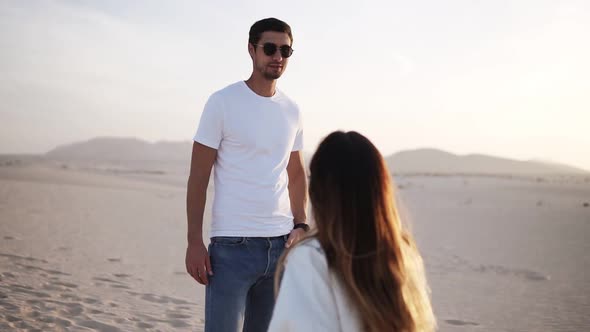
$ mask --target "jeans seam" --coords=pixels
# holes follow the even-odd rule
[[[270,267],[271,259],[272,245],[272,241],[269,239],[267,239],[268,243],[269,243],[269,247],[267,250],[267,265],[263,275],[266,276],[267,276]]]

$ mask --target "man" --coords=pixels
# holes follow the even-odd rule
[[[289,25],[275,18],[269,18],[256,22],[250,29],[248,51],[253,63],[253,70],[249,79],[235,83],[211,95],[205,106],[194,140],[190,173],[187,191],[188,245],[186,255],[187,272],[198,282],[206,286],[205,332],[236,331],[243,317],[243,331],[267,331],[274,305],[273,291],[275,266],[284,249],[299,240],[309,228],[306,223],[307,185],[302,153],[303,142],[300,112],[296,104],[276,87],[276,81],[284,72],[292,52],[293,37]],[[203,216],[210,173],[213,165],[215,189],[210,236],[211,240],[207,251],[202,238]]]

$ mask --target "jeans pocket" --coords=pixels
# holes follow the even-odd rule
[[[246,237],[229,237],[221,236],[219,237],[215,237],[211,238],[211,244],[222,245],[232,246],[236,246],[244,244],[246,241]]]

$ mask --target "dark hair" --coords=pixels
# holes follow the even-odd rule
[[[433,331],[436,325],[431,305],[421,256],[409,231],[401,222],[395,202],[391,176],[382,156],[375,146],[364,136],[356,132],[339,132],[328,135],[320,144],[311,161],[309,190],[313,216],[316,222],[316,236],[326,254],[329,268],[339,277],[352,303],[358,309],[365,331],[393,331],[416,332]]]
[[[250,29],[249,34],[249,43],[255,45],[258,43],[263,32],[270,31],[286,33],[289,37],[291,41],[291,46],[293,43],[293,38],[290,26],[285,22],[275,18],[268,18],[257,21],[253,24]]]

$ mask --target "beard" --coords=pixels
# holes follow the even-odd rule
[[[261,66],[258,68],[264,78],[270,80],[275,80],[281,77],[282,74],[284,70],[285,66],[283,64],[283,67],[279,70],[276,69],[267,65],[265,66]]]
[[[264,70],[263,75],[266,79],[273,80],[275,80],[281,77],[282,72],[270,71],[265,71]]]

